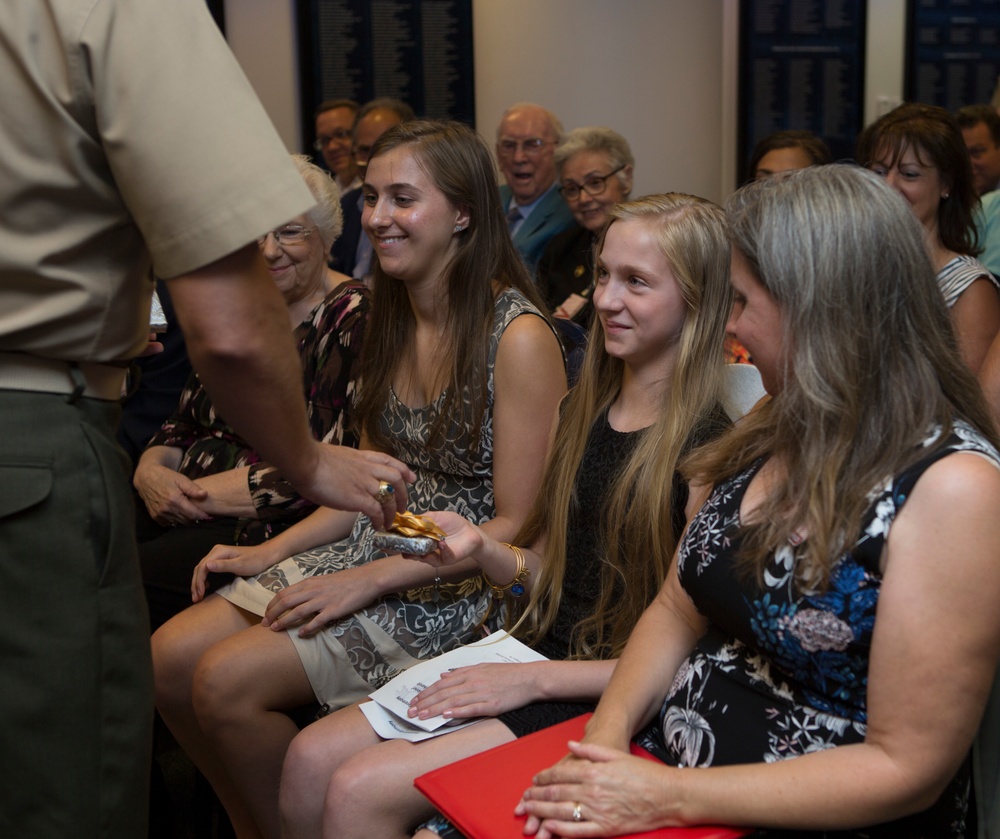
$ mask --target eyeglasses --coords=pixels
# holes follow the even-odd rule
[[[542,150],[549,145],[554,145],[553,141],[547,141],[540,138],[530,138],[523,141],[519,141],[509,138],[503,138],[498,141],[497,145],[499,154],[504,157],[510,157],[514,155],[519,147],[527,157],[535,157],[541,154]]]
[[[558,190],[567,201],[577,200],[582,190],[591,196],[598,196],[606,190],[606,181],[626,167],[623,165],[604,176],[594,175],[587,177],[581,185],[571,181],[565,182]]]
[[[334,130],[331,134],[327,135],[318,136],[312,147],[317,151],[322,151],[328,145],[333,142],[341,143],[351,139],[351,130],[342,128]]]
[[[257,243],[260,248],[264,248],[268,235],[273,236],[279,246],[282,247],[301,244],[318,228],[314,227],[305,227],[294,225],[288,225],[269,232],[264,236],[257,239]]]

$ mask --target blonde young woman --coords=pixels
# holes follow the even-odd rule
[[[541,493],[516,543],[523,546],[527,608],[515,631],[551,659],[540,664],[464,667],[448,674],[413,700],[413,715],[443,714],[456,719],[486,715],[489,719],[467,729],[417,744],[401,741],[380,742],[355,706],[308,727],[294,742],[286,760],[281,793],[284,836],[404,837],[434,811],[411,783],[421,773],[592,709],[636,620],[661,583],[683,524],[688,491],[675,469],[680,455],[729,425],[719,406],[723,330],[731,299],[727,281],[729,246],[721,207],[685,194],[652,196],[615,207],[597,245],[594,326],[580,380],[565,402]],[[517,576],[516,551],[456,513],[431,514],[449,535],[437,560],[442,570],[471,556],[488,579],[503,587]]]
[[[362,387],[356,410],[365,446],[394,453],[413,467],[417,481],[407,490],[411,511],[452,507],[461,510],[497,539],[511,539],[521,527],[540,481],[551,427],[566,381],[558,339],[538,306],[531,281],[510,241],[497,195],[495,167],[489,150],[472,130],[456,123],[411,121],[390,129],[376,143],[366,172],[363,223],[379,258],[373,278],[369,332],[362,355]],[[284,712],[315,701],[331,710],[357,700],[407,666],[472,639],[488,610],[489,592],[472,561],[441,571],[378,551],[367,518],[323,508],[260,547],[218,547],[196,568],[192,589],[199,602],[163,626],[152,638],[157,701],[163,719],[218,793],[239,837],[278,836],[277,795],[282,760],[298,728]],[[240,576],[232,585],[204,598],[206,574],[229,571]]]
[[[829,166],[762,180],[741,189],[726,205],[734,242],[732,276],[737,302],[728,328],[750,349],[772,399],[726,436],[693,454],[684,471],[708,489],[681,542],[675,567],[632,635],[581,742],[569,744],[572,757],[540,773],[520,804],[529,835],[585,837],[612,836],[666,826],[713,823],[776,829],[781,836],[878,837],[966,837],[968,757],[1000,654],[1000,569],[995,556],[1000,537],[1000,458],[997,437],[979,389],[956,349],[915,217],[883,181],[857,167]],[[649,724],[639,740],[662,758],[662,765],[628,756],[628,742]]]

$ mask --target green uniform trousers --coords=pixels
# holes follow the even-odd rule
[[[6,592],[0,611],[0,836],[63,839],[70,837],[145,838],[152,711],[152,686],[148,622],[135,547],[133,506],[127,459],[114,439],[120,409],[116,403],[84,398],[71,404],[66,396],[0,389],[0,579]]]

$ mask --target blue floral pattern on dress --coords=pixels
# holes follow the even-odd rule
[[[805,591],[795,575],[800,539],[792,538],[771,556],[759,584],[738,574],[733,565],[741,544],[739,508],[748,485],[763,464],[761,460],[716,486],[692,522],[679,550],[677,569],[683,587],[709,622],[709,630],[675,675],[657,721],[636,739],[668,764],[688,767],[776,761],[863,740],[866,734],[868,669],[881,583],[880,558],[893,521],[919,477],[936,461],[954,452],[973,451],[1000,465],[1000,455],[972,426],[958,420],[944,440],[940,428],[932,429],[915,453],[918,462],[882,482],[869,493],[870,506],[859,525],[857,540],[835,565],[825,592]],[[869,836],[964,836],[969,784],[963,769],[934,807],[915,816],[862,832]]]

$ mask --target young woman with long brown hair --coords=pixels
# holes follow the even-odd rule
[[[413,122],[390,128],[375,145],[366,174],[363,224],[379,258],[373,277],[371,318],[362,357],[361,392],[357,407],[363,446],[396,453],[418,476],[407,492],[411,511],[455,507],[499,539],[512,539],[522,525],[540,481],[552,422],[566,383],[560,347],[507,232],[497,193],[495,167],[489,150],[471,129],[456,123]],[[405,667],[472,639],[489,606],[489,593],[473,562],[440,571],[377,551],[367,518],[323,508],[266,544],[250,548],[217,547],[196,569],[192,586],[195,599],[203,598],[207,573],[231,572],[241,576],[165,624],[152,638],[158,707],[163,719],[218,793],[240,837],[278,836],[277,789],[284,752],[298,728],[284,712],[316,700],[330,710],[357,700]]]

